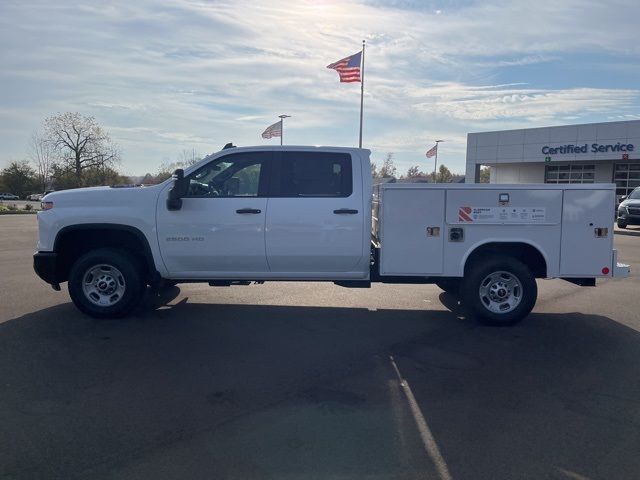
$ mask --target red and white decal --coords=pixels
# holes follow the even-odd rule
[[[459,213],[458,211],[459,221],[466,222],[473,222],[473,220],[471,216],[472,208],[470,207],[464,206],[466,207],[459,207]]]

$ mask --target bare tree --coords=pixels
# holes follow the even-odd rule
[[[372,178],[377,178],[379,175],[377,164],[375,162],[371,161],[370,164],[371,168],[371,172]]]
[[[195,148],[189,149],[183,149],[182,151],[178,156],[176,164],[186,167],[193,165],[201,160],[202,156],[196,152]]]
[[[397,170],[393,161],[393,153],[388,153],[386,157],[380,170],[380,177],[395,177]]]
[[[53,146],[41,132],[36,131],[32,133],[29,143],[29,158],[36,168],[37,175],[40,191],[44,192],[49,186],[52,170],[52,166],[55,159],[55,152]]]
[[[112,143],[109,134],[102,129],[93,116],[84,116],[79,113],[68,112],[50,117],[45,120],[44,135],[58,156],[57,160],[60,164],[61,169],[72,172],[75,177],[76,186],[81,186],[83,182],[82,176],[85,169],[94,167],[103,168],[112,166],[119,161],[119,153],[117,147]]]

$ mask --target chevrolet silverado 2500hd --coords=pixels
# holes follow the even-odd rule
[[[215,287],[269,280],[331,281],[346,287],[368,287],[373,282],[406,283],[435,283],[447,291],[459,295],[481,321],[492,324],[512,324],[529,314],[537,298],[536,278],[562,278],[579,285],[594,286],[596,278],[628,276],[629,266],[618,264],[613,244],[614,185],[383,184],[372,188],[368,149],[284,146],[223,149],[157,186],[87,188],[50,193],[43,200],[43,211],[38,214],[39,238],[33,266],[40,277],[57,289],[67,280],[70,297],[80,310],[95,317],[125,316],[138,304],[147,286],[158,286],[165,282],[208,282]]]

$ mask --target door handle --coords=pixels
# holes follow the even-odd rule
[[[333,211],[334,214],[357,214],[358,212],[358,210],[354,209],[350,209],[344,208],[342,209],[338,209]]]
[[[245,209],[240,209],[236,210],[236,213],[241,214],[260,214],[262,210],[258,209],[244,208]]]

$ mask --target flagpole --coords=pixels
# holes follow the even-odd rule
[[[359,148],[362,148],[362,143],[363,121],[363,106],[364,84],[364,73],[365,51],[365,39],[362,42],[362,54],[361,77],[361,96],[360,115],[360,119],[359,142]]]
[[[436,151],[435,155],[434,174],[433,183],[436,183],[437,173],[438,153],[439,148],[438,147],[439,143],[443,142],[443,140],[436,140]]]
[[[279,115],[280,121],[280,133],[281,131],[280,138],[280,144],[282,147],[283,143],[283,139],[284,133],[283,122],[284,118],[290,118],[290,116],[288,115]]]

